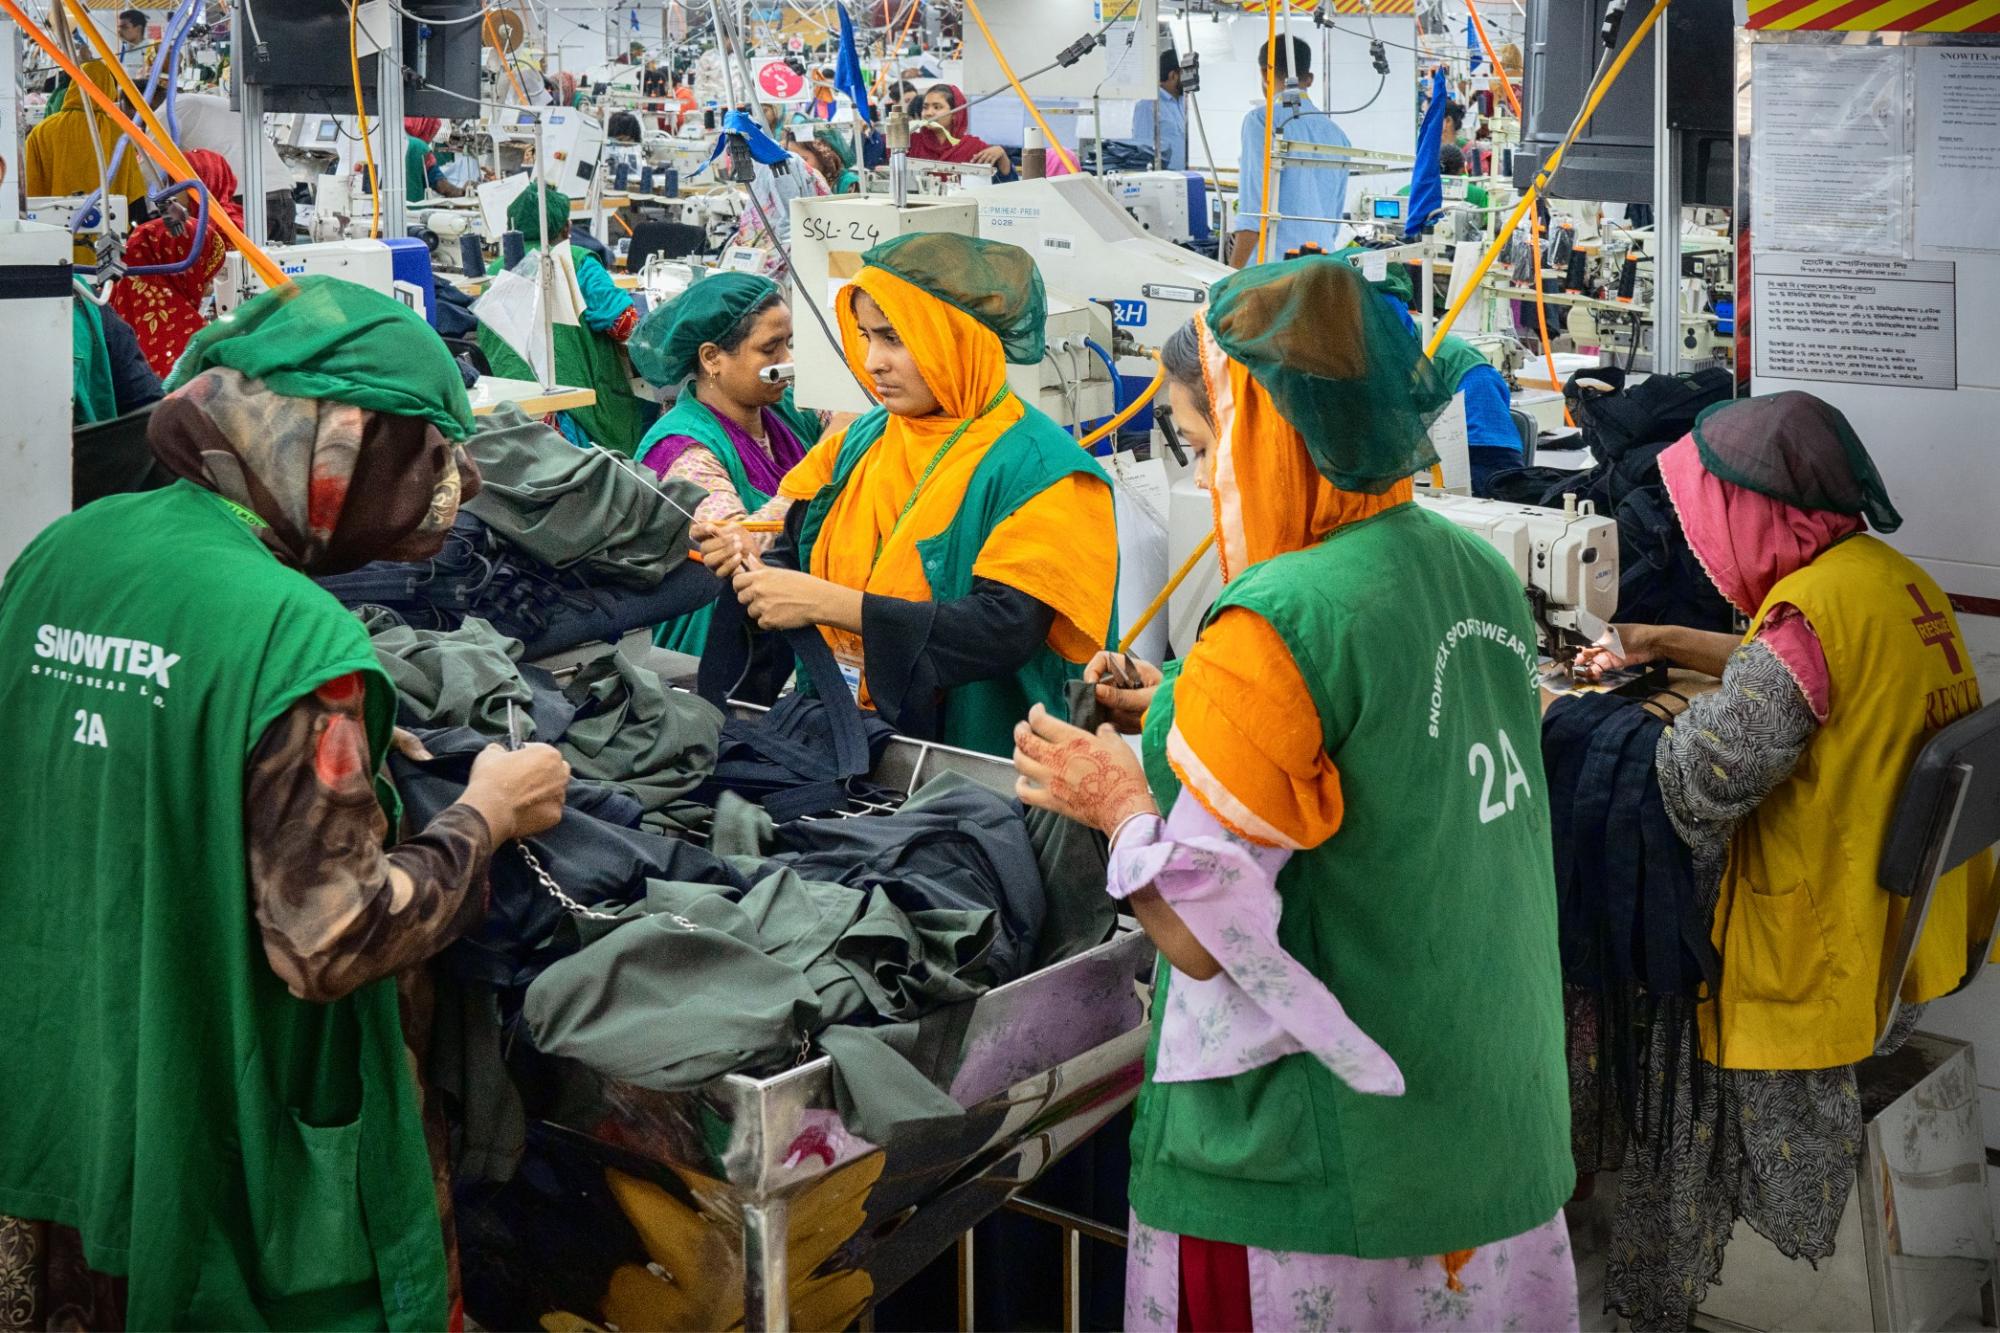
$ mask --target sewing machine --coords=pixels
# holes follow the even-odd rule
[[[1145,229],[1094,176],[1072,175],[967,189],[961,197],[978,202],[980,235],[1020,246],[1033,255],[1048,285],[1110,306],[1114,322],[1144,347],[1157,348],[1205,303],[1210,286],[1233,272],[1227,266],[1191,252]]]
[[[1490,543],[1512,567],[1529,602],[1542,654],[1562,663],[1573,658],[1577,649],[1596,641],[1618,609],[1619,545],[1615,520],[1595,513],[1588,503],[1559,510],[1418,490],[1416,502]],[[1175,482],[1170,491],[1168,564],[1177,569],[1214,528],[1210,495],[1194,486],[1191,474]],[[1171,643],[1185,653],[1222,584],[1212,550],[1175,592],[1169,607]]]
[[[337,277],[390,295],[426,315],[431,301],[428,249],[421,241],[406,237],[398,240],[343,240],[286,247],[270,247],[266,252],[288,278],[314,274]],[[226,315],[268,287],[235,249],[230,251],[216,282],[214,293],[217,315]],[[417,280],[420,265],[422,281]]]
[[[1111,173],[1102,180],[1114,200],[1133,216],[1145,232],[1178,245],[1212,243],[1209,194],[1200,173],[1184,171]]]
[[[87,199],[87,195],[69,196],[29,196],[22,220],[67,229]],[[101,208],[95,209],[96,217],[77,229],[75,235],[79,238],[93,238],[105,232],[107,216],[109,233],[121,237],[128,233],[127,202],[123,196],[113,194]]]

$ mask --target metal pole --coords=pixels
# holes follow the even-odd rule
[[[265,241],[268,225],[265,192],[270,187],[263,179],[263,94],[261,86],[250,83],[243,77],[245,66],[242,61],[232,61],[232,75],[236,83],[241,122],[242,152],[243,232],[253,241]],[[285,237],[282,243],[290,245],[296,237]]]
[[[1671,18],[1655,23],[1652,37],[1654,44],[1654,319],[1652,369],[1655,374],[1677,374],[1681,368],[1679,300],[1680,234],[1679,178],[1675,136],[1669,124],[1669,47]]]
[[[730,65],[726,33],[721,14],[720,0],[710,0],[710,8],[717,35],[719,62],[722,68],[725,90],[729,106],[734,107],[737,103],[734,75]]]
[[[787,1243],[789,1202],[781,1200],[759,1205],[746,1205],[743,1209],[743,1256],[745,1288],[744,1327],[774,1333],[790,1333],[791,1321]]]
[[[384,239],[399,238],[406,236],[407,190],[404,149],[406,136],[403,128],[402,19],[393,9],[382,10],[388,32],[378,39],[377,96],[382,155],[377,166],[381,173],[382,213],[380,232]]]
[[[536,121],[536,164],[527,188],[537,193],[535,210],[540,241],[540,251],[538,268],[541,311],[541,337],[546,362],[537,375],[539,385],[546,393],[556,385],[553,309],[553,266],[548,228],[546,186],[542,178],[546,163],[544,140],[545,113],[538,113]]]

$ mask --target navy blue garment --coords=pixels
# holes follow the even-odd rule
[[[647,879],[715,884],[741,894],[751,881],[700,846],[639,830],[640,805],[630,797],[604,784],[573,780],[567,789],[564,816],[554,828],[527,841],[533,852],[566,894],[581,905],[611,911],[644,897]],[[441,954],[442,965],[462,980],[508,990],[523,988],[556,958],[574,950],[574,935],[557,931],[571,915],[537,878],[517,846],[497,849],[491,863],[489,905],[484,919]],[[391,757],[391,773],[409,819],[419,828],[461,798],[473,763],[490,739],[465,727],[418,734],[435,758],[419,764],[398,754]]]
[[[389,608],[415,629],[455,630],[469,614],[486,620],[505,636],[521,640],[528,661],[594,642],[614,642],[630,631],[668,622],[715,600],[723,585],[696,562],[684,561],[650,590],[594,583],[579,569],[556,571],[494,533],[478,517],[462,510],[437,557],[421,563],[377,562],[345,574],[324,577],[316,581],[350,609],[369,605]]]
[[[1549,794],[1558,904],[1559,946],[1565,983],[1594,995],[1599,1009],[1599,1068],[1614,1084],[1628,1124],[1636,1123],[1636,1090],[1657,1073],[1647,1064],[1653,1050],[1674,1059],[1685,1044],[1677,1039],[1651,1040],[1655,1027],[1693,1023],[1696,1001],[1720,984],[1720,960],[1710,938],[1711,913],[1700,900],[1691,852],[1672,825],[1660,790],[1655,757],[1665,721],[1617,695],[1592,694],[1557,700],[1543,717],[1542,744]]]

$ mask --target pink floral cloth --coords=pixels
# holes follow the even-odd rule
[[[1156,1082],[1192,1081],[1239,1074],[1296,1053],[1309,1052],[1356,1092],[1401,1095],[1405,1083],[1393,1059],[1355,1024],[1325,985],[1278,944],[1281,904],[1275,881],[1290,852],[1244,841],[1227,831],[1201,804],[1183,792],[1167,821],[1154,816],[1135,817],[1118,831],[1108,866],[1107,891],[1120,901],[1147,884],[1155,887],[1224,970],[1206,981],[1174,975],[1163,1015],[1153,1077]]]
[[[1546,1333],[1577,1330],[1580,1325],[1574,1261],[1565,1218],[1560,1214],[1529,1232],[1475,1249],[1453,1273],[1441,1256],[1379,1259],[1246,1249],[1253,1329],[1320,1333],[1336,1330],[1495,1330]],[[1125,1325],[1128,1330],[1176,1330],[1179,1326],[1181,1248],[1175,1235],[1146,1226],[1133,1215],[1129,1231]]]

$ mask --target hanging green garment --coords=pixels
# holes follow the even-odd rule
[[[101,312],[82,283],[78,281],[73,299],[73,422],[80,425],[111,420],[118,415],[109,354],[103,330]]]
[[[558,383],[595,391],[596,403],[556,414],[558,427],[571,442],[583,447],[594,444],[628,455],[645,428],[649,406],[634,394],[624,352],[608,332],[633,305],[629,295],[618,288],[593,254],[575,249],[566,238],[550,247],[550,256],[557,266],[554,316],[555,378]],[[512,347],[483,324],[478,331],[479,343],[494,376],[530,380],[538,378],[530,364]],[[536,232],[523,232],[530,255],[536,252]],[[497,259],[488,271],[499,271]]]
[[[734,443],[716,415],[696,398],[691,382],[684,382],[674,406],[653,425],[634,452],[641,460],[661,438],[677,435],[693,438],[713,455],[728,473],[736,493],[746,512],[755,513],[772,498],[752,484]],[[705,648],[712,607],[706,606],[660,628],[656,643],[671,650],[699,657]],[[773,409],[803,449],[810,449],[818,440],[823,427],[817,414],[797,408],[789,388]]]
[[[364,680],[371,765],[387,752],[395,699],[359,623],[325,592],[274,559],[236,508],[185,480],[160,491],[104,498],[50,525],[7,572],[0,605],[0,747],[35,773],[0,802],[0,839],[9,859],[0,883],[0,1010],[10,1018],[0,1069],[0,1213],[76,1228],[90,1268],[127,1279],[130,1328],[442,1329],[447,1318],[445,1252],[394,979],[378,979],[329,1004],[293,997],[268,963],[253,915],[243,817],[248,756],[271,723],[307,692],[348,674]]]

